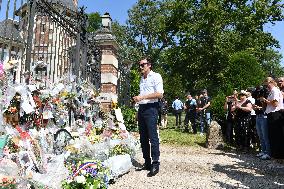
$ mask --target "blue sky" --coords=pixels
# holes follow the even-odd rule
[[[105,12],[109,12],[113,20],[117,20],[119,23],[124,24],[128,16],[128,15],[127,11],[138,1],[136,0],[78,0],[79,2],[79,6],[83,6],[87,7],[86,11],[88,12],[86,13],[95,12],[99,12],[100,14],[104,14]],[[282,49],[278,49],[283,56],[284,57],[284,37],[283,33],[284,29],[284,21],[280,22],[277,22],[275,26],[265,26],[265,30],[272,33],[273,36],[280,42],[281,48]],[[4,12],[8,0],[2,0],[2,9],[0,12],[0,17],[2,21],[5,16],[5,10]],[[282,60],[282,64],[284,67],[284,58]],[[12,18],[12,15],[8,17]],[[15,1],[10,1],[13,2]]]
[[[119,23],[124,24],[128,16],[128,15],[127,11],[138,1],[136,0],[79,0],[79,6],[83,6],[83,5],[87,7],[87,10],[85,10],[89,13],[92,12],[100,12],[98,13],[103,14],[106,12],[110,13],[111,16],[113,20],[117,20]]]
[[[281,47],[281,49],[278,49],[282,55],[283,57],[281,63],[283,67],[284,65],[284,34],[283,36],[284,28],[284,21],[280,22],[277,22],[274,26],[268,25],[267,24],[264,28],[266,32],[267,31],[271,33],[279,42]]]

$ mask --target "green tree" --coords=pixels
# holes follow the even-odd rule
[[[93,32],[99,29],[101,25],[101,15],[97,12],[92,13],[88,14],[88,26],[87,31],[89,32]]]
[[[175,61],[171,64],[175,67],[174,71],[182,73],[185,86],[188,88],[194,87],[199,88],[207,87],[215,94],[219,93],[218,86],[229,79],[224,77],[223,70],[227,68],[228,62],[233,54],[240,51],[244,51],[253,49],[253,54],[259,63],[263,63],[264,59],[267,48],[273,47],[277,47],[278,43],[270,34],[263,31],[263,24],[271,22],[279,21],[284,17],[281,13],[283,6],[277,1],[227,1],[223,0],[201,1],[184,1],[180,0],[172,1],[167,2],[176,2],[173,8],[172,14],[167,20],[172,30],[176,35],[180,45],[171,49],[170,57],[175,57]],[[194,85],[186,82],[191,81]]]
[[[239,51],[241,52],[237,52],[231,56],[228,62],[227,68],[224,71],[224,76],[228,79],[224,82],[223,86],[226,86],[223,90],[223,92],[226,88],[230,88],[236,86],[238,86],[240,90],[241,89],[246,89],[251,86],[255,86],[261,84],[263,81],[264,76],[265,78],[265,73],[262,68],[260,63],[257,60],[253,54],[247,51]]]
[[[170,10],[165,7],[166,4],[163,3],[163,1],[153,0],[139,0],[136,5],[131,8],[128,12],[129,19],[128,19],[126,28],[130,37],[131,35],[131,40],[128,41],[128,45],[135,48],[139,51],[141,56],[147,56],[151,58],[155,63],[159,59],[159,55],[163,49],[165,49],[172,41],[170,34],[166,32],[166,16]]]
[[[279,43],[271,34],[263,30],[264,24],[274,24],[275,22],[283,20],[283,3],[279,0],[245,0],[241,1],[231,0],[159,0],[139,0],[135,6],[129,10],[129,19],[126,25],[120,28],[121,38],[121,43],[126,53],[125,57],[135,57],[137,62],[142,56],[149,55],[156,63],[155,68],[163,75],[165,92],[170,98],[188,91],[198,93],[200,89],[207,88],[211,96],[221,99],[223,95],[226,95],[231,92],[233,88],[245,88],[249,86],[255,85],[262,81],[272,70],[273,74],[278,75],[283,73],[283,69],[280,65],[280,58],[279,53],[275,49],[279,48]],[[216,102],[217,106],[221,104]],[[232,77],[232,72],[235,77]]]

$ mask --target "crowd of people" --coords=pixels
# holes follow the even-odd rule
[[[176,121],[175,123],[176,129],[182,130],[185,132],[192,132],[193,134],[197,134],[197,130],[199,129],[200,133],[200,135],[204,135],[204,133],[206,129],[210,124],[211,119],[210,110],[210,104],[211,98],[209,97],[206,89],[202,90],[200,95],[197,95],[194,97],[189,93],[186,94],[186,101],[183,103],[177,95],[171,106],[174,116],[175,114]],[[167,124],[167,115],[169,107],[167,102],[164,98],[160,100],[160,115],[161,119],[159,119],[159,125],[160,123],[162,129],[166,128]],[[185,116],[184,120],[182,120],[182,112],[185,112]],[[189,121],[191,126],[190,128],[189,126]],[[200,127],[197,126],[198,122]]]
[[[241,90],[240,92],[235,91],[231,96],[227,96],[224,107],[227,111],[225,132],[226,140],[229,143],[236,146],[237,150],[247,152],[250,148],[256,146],[254,145],[260,146],[260,151],[256,156],[263,160],[268,160],[272,158],[284,158],[284,144],[283,140],[284,136],[284,105],[283,107],[284,78],[282,77],[275,80],[271,77],[267,77],[264,82],[263,86],[259,86],[254,89]]]
[[[226,142],[236,146],[237,150],[247,152],[253,143],[260,141],[260,152],[256,155],[264,160],[268,160],[272,157],[277,158],[284,158],[284,144],[283,140],[284,136],[284,102],[283,98],[284,88],[284,78],[279,78],[276,82],[272,77],[267,77],[264,83],[264,87],[259,87],[255,90],[242,90],[239,92],[235,91],[231,96],[227,96],[225,101],[224,108],[227,111],[225,132]],[[148,177],[154,176],[159,172],[160,164],[160,141],[158,128],[167,128],[167,115],[169,107],[167,102],[164,97],[163,82],[162,78],[160,74],[152,71],[152,63],[150,59],[144,58],[139,63],[139,67],[141,72],[140,87],[140,93],[132,98],[138,106],[137,117],[142,151],[145,162],[141,170],[149,170]],[[198,95],[194,97],[189,93],[187,94],[185,104],[177,96],[173,102],[172,106],[176,120],[175,124],[177,129],[183,129],[184,132],[191,132],[196,135],[199,127],[200,135],[204,135],[211,121],[210,107],[211,103],[211,98],[209,97],[206,88]],[[185,110],[185,117],[183,127],[181,115]],[[189,130],[189,121],[192,127]],[[198,122],[200,127],[196,126]]]
[[[224,108],[226,111],[226,120],[223,133],[226,141],[229,144],[236,147],[237,151],[243,152],[247,152],[252,149],[259,149],[259,153],[257,155],[260,159],[267,160],[274,158],[284,158],[284,144],[283,140],[284,136],[284,102],[283,98],[284,88],[284,76],[275,80],[271,77],[267,77],[262,86],[257,87],[239,91],[235,90],[232,95],[226,97]],[[176,128],[185,132],[191,132],[196,135],[198,130],[203,136],[211,121],[210,107],[211,99],[208,95],[207,91],[205,88],[200,95],[193,96],[189,93],[186,94],[186,101],[183,103],[177,95],[175,99],[172,103],[171,107],[175,116],[175,124]],[[167,128],[167,114],[170,107],[164,97],[160,102],[159,122],[162,129]],[[185,117],[182,121],[182,112],[185,112]]]

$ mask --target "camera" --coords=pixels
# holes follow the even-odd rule
[[[263,86],[258,86],[252,93],[252,97],[256,99],[258,99],[262,97],[267,98],[269,94],[269,92],[267,88]]]
[[[235,98],[235,96],[234,95],[226,97],[228,98],[227,103],[231,103],[234,102]]]

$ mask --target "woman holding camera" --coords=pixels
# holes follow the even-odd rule
[[[269,94],[267,98],[262,98],[261,100],[267,105],[266,108],[265,113],[267,114],[268,128],[268,133],[270,142],[271,152],[271,156],[275,158],[284,158],[284,142],[282,130],[282,120],[281,111],[279,110],[283,109],[283,96],[275,81],[272,77],[267,77],[264,83],[268,88],[270,93]]]
[[[239,101],[235,102],[235,103],[232,108],[232,111],[235,111],[235,116],[236,126],[235,130],[236,134],[236,145],[239,150],[247,152],[249,148],[249,135],[248,130],[249,132],[249,127],[251,119],[251,116],[252,104],[247,98],[247,92],[242,90],[239,94]]]

